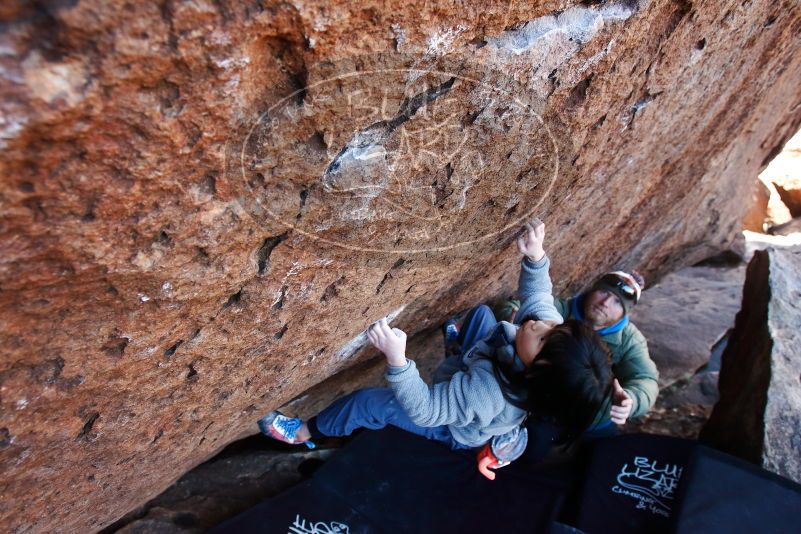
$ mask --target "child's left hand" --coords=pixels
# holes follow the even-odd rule
[[[405,354],[407,334],[398,328],[390,328],[387,322],[386,317],[376,322],[369,327],[367,331],[367,335],[371,343],[380,351],[385,355],[388,364],[392,366],[404,366],[407,362]]]
[[[545,226],[543,222],[535,217],[531,222],[527,222],[522,235],[518,238],[517,243],[519,251],[526,256],[533,262],[539,262],[545,255],[543,246],[545,235]]]

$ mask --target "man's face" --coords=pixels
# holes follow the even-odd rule
[[[598,330],[613,325],[623,317],[625,310],[618,296],[614,293],[605,289],[599,289],[589,293],[585,299],[584,306],[584,315],[586,320],[594,329]]]
[[[542,349],[545,343],[547,336],[556,324],[554,321],[543,321],[529,320],[524,322],[518,330],[515,340],[515,347],[518,354],[526,367],[530,366]]]

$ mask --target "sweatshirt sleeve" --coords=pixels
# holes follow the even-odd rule
[[[645,415],[651,408],[655,402],[659,392],[658,383],[658,371],[655,364],[650,358],[645,338],[641,333],[636,332],[629,348],[622,356],[619,363],[615,365],[614,372],[624,390],[633,398],[633,404],[630,419]]]
[[[487,424],[504,409],[504,399],[496,380],[491,371],[473,366],[466,371],[456,372],[449,381],[428,386],[421,378],[413,360],[408,360],[404,367],[389,367],[385,375],[399,403],[414,424],[424,427],[433,427],[443,425],[465,426],[475,421]]]
[[[550,320],[559,323],[563,322],[562,316],[555,307],[552,293],[553,287],[549,274],[550,260],[545,256],[535,263],[526,257],[522,259],[518,291],[521,302],[521,306],[515,318],[515,323],[519,324],[527,317],[534,316],[540,320]]]

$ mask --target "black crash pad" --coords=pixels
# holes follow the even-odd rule
[[[391,427],[377,432],[364,432],[336,454],[308,480],[220,525],[214,532],[244,534],[250,533],[331,534],[429,532],[489,532],[602,533],[797,532],[801,495],[800,485],[719,452],[679,438],[640,434],[598,439],[566,462],[534,463],[522,459],[498,471],[496,481],[487,481],[477,472],[474,451],[453,451],[440,444]]]
[[[469,451],[453,451],[441,444],[390,427],[379,431],[366,431],[336,453],[307,481],[274,498],[264,502],[219,526],[214,532],[244,534],[252,532],[267,533],[340,533],[383,532],[387,533],[454,532],[546,532],[559,510],[567,488],[569,476],[558,469],[539,469],[513,464],[500,470],[495,481],[486,480],[476,470],[475,452]]]
[[[593,443],[575,516],[570,518],[570,523],[586,533],[651,533],[669,532],[671,518],[676,508],[675,501],[677,489],[689,458],[697,442],[671,437],[643,434],[631,434],[597,440]]]
[[[674,516],[675,532],[679,533],[718,532],[730,534],[745,533],[780,533],[801,532],[801,485],[757,467],[737,458],[703,446],[698,446],[691,456],[676,498],[678,513]]]

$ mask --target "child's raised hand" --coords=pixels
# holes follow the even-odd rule
[[[380,351],[385,355],[388,364],[392,366],[401,366],[405,365],[407,361],[405,356],[406,342],[407,334],[398,328],[390,328],[385,317],[370,326],[367,331],[367,335],[371,343]]]
[[[545,232],[545,227],[543,222],[535,217],[531,222],[526,223],[523,235],[517,239],[518,250],[532,261],[536,262],[542,259],[545,255],[543,247]]]

